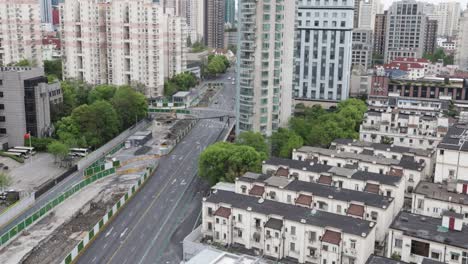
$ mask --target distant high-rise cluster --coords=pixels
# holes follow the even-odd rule
[[[204,34],[205,38],[205,43],[208,47],[215,48],[224,48],[224,32],[225,10],[225,5],[224,0],[206,0],[205,7],[205,16],[206,20],[205,25],[205,30]]]
[[[0,65],[6,65],[18,62],[24,59],[28,60],[34,64],[38,65],[42,65],[41,44],[42,33],[41,30],[41,24],[40,7],[39,2],[30,3],[30,2],[16,2],[7,3],[5,0],[0,3]]]
[[[108,2],[104,3],[98,0],[67,0],[60,4],[62,45],[63,51],[63,73],[65,78],[73,78],[85,81],[92,84],[102,84],[106,83],[118,85],[133,84],[144,84],[147,88],[146,95],[151,98],[163,95],[164,80],[186,69],[186,52],[187,26],[184,18],[173,15],[174,9],[167,8],[165,13],[160,4],[154,3],[150,0],[143,0],[133,1],[129,0]]]
[[[459,21],[459,29],[457,45],[458,45],[456,49],[455,63],[460,67],[460,69],[468,71],[468,4],[467,7],[464,11],[462,16]]]

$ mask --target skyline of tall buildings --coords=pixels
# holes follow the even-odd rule
[[[146,86],[145,95],[149,98],[162,96],[164,87],[164,81],[176,74],[184,71],[186,67],[186,24],[184,18],[173,15],[174,9],[166,9],[165,13],[162,6],[149,0],[140,0],[136,1],[126,0],[109,2],[104,4],[97,0],[66,0],[60,4],[63,60],[63,74],[65,78],[72,78],[85,81],[92,84],[108,84],[121,85],[142,84]]]
[[[432,19],[437,20],[438,25],[437,36],[451,37],[455,35],[458,30],[458,23],[460,18],[461,12],[461,7],[459,2],[443,2],[434,5],[434,9],[431,11],[433,12],[427,15]]]
[[[51,24],[52,22],[52,0],[39,0],[40,2],[41,21],[42,23]]]

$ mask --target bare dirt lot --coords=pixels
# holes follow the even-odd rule
[[[16,238],[8,245],[4,248],[0,250],[0,263],[4,264],[29,263],[59,263],[81,239],[84,233],[97,223],[98,221],[123,193],[127,192],[130,187],[135,184],[140,175],[136,174],[130,175],[118,175],[110,176],[94,183],[85,188],[80,192],[71,197],[58,206],[48,215]]]

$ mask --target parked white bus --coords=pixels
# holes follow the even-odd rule
[[[8,151],[6,152],[13,153],[19,153],[23,156],[22,157],[26,159],[30,157],[29,151],[27,150],[23,150],[17,149],[11,148],[13,149],[8,149]]]
[[[71,148],[70,151],[72,155],[84,157],[88,154],[88,149],[84,148]]]
[[[35,152],[34,147],[17,146],[16,146],[15,145],[14,149],[25,150],[27,150],[29,155],[34,155],[36,154],[36,150]]]
[[[3,152],[6,154],[22,158],[27,158],[23,153],[15,152],[5,151],[7,152]]]

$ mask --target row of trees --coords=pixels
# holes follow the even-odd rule
[[[164,87],[164,95],[167,96],[171,96],[179,91],[187,91],[191,88],[196,86],[198,82],[197,78],[196,77],[193,73],[189,72],[184,72],[176,75],[172,78],[165,82]]]
[[[320,106],[306,107],[302,105],[297,105],[295,117],[290,119],[289,128],[280,128],[269,137],[265,137],[259,133],[249,132],[243,132],[237,138],[235,143],[218,143],[210,146],[201,154],[199,162],[199,175],[213,184],[219,181],[224,181],[233,182],[236,177],[241,177],[246,171],[257,172],[261,172],[262,161],[267,159],[270,155],[278,157],[291,158],[291,154],[294,149],[301,148],[304,144],[314,146],[328,146],[334,139],[341,138],[358,138],[358,129],[364,114],[368,110],[363,100],[349,99],[339,103],[336,109],[329,111],[324,110]]]
[[[53,138],[32,138],[32,144],[38,151],[47,151],[54,155],[57,161],[62,160],[68,155],[70,147],[88,147],[97,148],[113,138],[121,132],[134,124],[146,116],[148,107],[146,97],[129,86],[100,85],[93,87],[83,82],[73,81],[62,81],[63,103],[52,105],[51,114],[55,127],[55,133]]]

